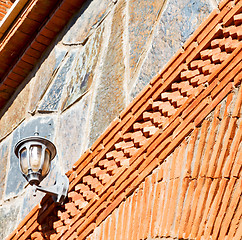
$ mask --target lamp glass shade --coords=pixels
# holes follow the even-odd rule
[[[36,136],[33,136],[22,139],[15,145],[14,151],[16,155],[20,160],[20,168],[23,174],[27,181],[32,185],[39,185],[39,184],[49,172],[51,164],[51,159],[52,161],[56,154],[56,148],[54,144],[50,141],[42,137]]]
[[[27,175],[28,171],[28,162],[27,153],[27,149],[25,148],[23,148],[20,153],[20,166],[23,173]]]
[[[30,146],[30,168],[31,168],[33,172],[38,172],[41,166],[41,161],[42,147],[37,145],[34,145]]]
[[[50,167],[50,152],[47,148],[45,151],[44,164],[43,162],[42,172],[42,176],[44,176],[48,174]]]

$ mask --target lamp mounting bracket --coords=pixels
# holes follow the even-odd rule
[[[35,191],[36,192],[37,190],[48,194],[52,195],[53,200],[58,203],[63,204],[68,192],[69,185],[69,181],[66,175],[57,175],[57,177],[54,185],[53,186],[45,187],[34,185]]]

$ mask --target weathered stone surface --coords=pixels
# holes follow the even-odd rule
[[[22,203],[22,201],[21,199],[17,199],[12,202],[8,204],[4,204],[4,205],[0,207],[0,239],[5,239],[17,226],[19,222],[18,221],[18,217]]]
[[[8,199],[15,196],[23,190],[23,188],[27,183],[27,182],[22,175],[19,166],[19,161],[17,157],[15,156],[14,151],[14,147],[17,142],[23,138],[33,135],[37,126],[38,127],[38,131],[40,135],[41,136],[51,140],[53,139],[54,131],[54,122],[52,118],[50,117],[39,117],[27,122],[25,122],[22,124],[14,131],[13,136],[12,144],[11,146],[10,165],[8,172],[7,179],[5,195],[4,199]]]
[[[56,73],[58,69],[66,54],[66,49],[61,47],[58,45],[56,45],[49,55],[42,64],[38,70],[35,76],[32,80],[33,83],[31,100],[29,108],[30,113],[31,112],[35,112],[35,111],[37,107],[38,103],[43,96],[49,86],[49,85],[55,76]]]
[[[209,0],[169,0],[166,4],[165,8],[163,12],[159,23],[156,27],[154,31],[154,38],[148,53],[142,67],[137,81],[131,93],[131,98],[135,97],[152,78],[168,61],[175,53],[185,42],[188,38],[196,29],[201,23],[209,14],[213,9],[213,6]]]
[[[9,145],[10,139],[7,139],[0,143],[0,176],[0,200],[1,200],[3,196],[3,192],[4,190],[7,171],[7,165],[9,157]]]
[[[56,73],[54,78],[53,79],[53,83],[45,95],[38,109],[38,111],[42,112],[42,111],[46,112],[50,112],[57,111],[58,109],[61,98],[63,91],[63,87],[65,86],[67,79],[67,75],[70,70],[72,65],[73,65],[76,55],[78,51],[77,49],[74,49],[70,51],[66,57],[64,62],[60,68]]]
[[[129,0],[129,30],[130,52],[130,63],[131,79],[134,73],[141,54],[144,50],[145,45],[146,45],[149,38],[155,22],[157,19],[162,7],[163,7],[165,0]]]
[[[26,112],[27,114],[27,109],[28,105],[30,88],[30,83],[28,83],[16,97],[11,105],[8,109],[0,119],[0,141],[7,135],[9,135],[25,118]]]
[[[57,144],[58,146],[58,154],[62,164],[64,172],[69,171],[74,163],[79,159],[81,155],[87,148],[89,131],[88,126],[89,109],[91,102],[91,97],[89,93],[84,96],[81,100],[74,105],[63,113],[60,118],[60,124],[58,128]]]
[[[40,201],[45,195],[44,193],[38,191],[34,194],[36,194],[36,196],[33,196],[34,192],[34,186],[33,188],[30,184],[26,189],[23,200],[22,208],[20,212],[20,219],[24,219],[24,218]]]
[[[114,12],[110,38],[108,42],[107,51],[104,59],[102,63],[102,72],[98,86],[95,99],[95,104],[93,112],[93,120],[91,121],[90,136],[90,145],[95,141],[97,137],[101,134],[113,119],[118,116],[121,111],[125,106],[125,96],[123,86],[125,67],[124,63],[123,42],[123,11],[125,7],[125,1],[118,1],[117,5]]]
[[[64,35],[63,42],[65,44],[70,44],[79,43],[84,44],[91,32],[95,31],[96,28],[103,20],[110,11],[113,6],[113,3],[109,0],[101,0],[103,1],[97,0],[88,0],[84,5],[82,8],[71,21],[69,25],[69,30],[65,36]]]
[[[104,27],[100,26],[88,41],[78,54],[68,77],[70,80],[67,87],[66,96],[63,106],[64,109],[68,107],[83,96],[89,89],[93,81],[94,73],[95,68],[99,57],[101,44],[103,35],[103,28]]]

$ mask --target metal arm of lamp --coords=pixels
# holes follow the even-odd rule
[[[68,192],[69,182],[68,178],[64,175],[65,176],[59,175],[57,175],[57,178],[55,183],[53,186],[45,187],[35,185],[34,187],[36,192],[37,190],[45,193],[51,195],[55,202],[59,203],[63,203],[66,197]]]

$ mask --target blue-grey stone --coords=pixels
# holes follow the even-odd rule
[[[22,200],[20,199],[16,200],[15,200],[9,204],[4,204],[4,205],[0,207],[0,239],[6,239],[17,226],[19,222],[18,221],[18,216],[20,212],[20,209],[22,204]]]
[[[57,140],[58,150],[58,154],[63,166],[64,172],[69,171],[74,163],[80,158],[81,154],[85,151],[87,147],[89,131],[88,124],[89,110],[91,102],[91,97],[89,93],[88,93],[78,102],[70,108],[63,112],[60,118],[60,124],[58,128],[58,135]]]
[[[97,87],[95,100],[94,104],[93,117],[90,128],[90,140],[89,145],[91,145],[103,131],[104,131],[114,118],[118,116],[125,106],[124,76],[125,72],[124,56],[123,47],[123,35],[124,27],[123,22],[124,10],[126,5],[126,1],[122,0],[117,2],[112,21],[111,30],[111,34],[109,39],[107,48],[107,52],[102,62],[100,81]]]
[[[9,107],[3,114],[0,118],[0,141],[10,134],[17,126],[21,124],[21,123],[25,118],[28,111],[28,104],[31,96],[30,95],[31,83],[27,83],[20,93],[18,93],[14,100]]]
[[[63,109],[65,109],[78,100],[88,91],[91,86],[93,81],[95,68],[100,54],[100,50],[102,39],[103,31],[103,27],[100,27],[92,36],[88,41],[85,46],[81,49],[76,58],[75,62],[70,70],[70,73],[68,77],[71,80],[67,84],[66,97],[63,104]]]
[[[68,55],[67,55],[64,63],[63,64],[57,72],[53,80],[53,82],[51,86],[45,95],[38,109],[39,112],[50,112],[57,111],[58,109],[61,98],[62,97],[63,89],[67,80],[67,75],[70,70],[73,63],[75,59],[77,51],[76,49],[70,51]]]
[[[7,172],[7,164],[9,160],[9,152],[10,140],[8,137],[7,139],[1,142],[0,145],[0,178],[0,200],[2,199],[3,195],[3,193],[5,185],[6,178]]]
[[[147,55],[144,61],[138,78],[131,92],[131,98],[135,97],[149,82],[169,60],[185,42],[207,16],[210,14],[214,7],[210,0],[168,0],[165,6],[165,8],[161,16],[159,23],[154,30],[154,35],[153,40]]]
[[[135,72],[140,56],[144,50],[146,44],[149,39],[152,30],[155,22],[157,19],[162,8],[164,4],[164,0],[130,0],[128,5],[129,7],[129,31],[130,53],[130,61],[131,80]]]
[[[55,74],[60,66],[62,61],[63,61],[65,56],[67,52],[65,48],[59,47],[58,45],[54,47],[54,48],[43,62],[36,73],[36,74],[33,80],[34,82],[32,89],[33,89],[32,93],[32,97],[30,102],[29,111],[33,113],[34,113],[37,107],[38,103],[41,99],[52,81]]]
[[[95,31],[97,26],[99,26],[110,11],[110,10],[113,6],[113,3],[109,0],[88,0],[76,15],[74,16],[69,24],[69,30],[65,36],[64,35],[63,42],[65,44],[73,44],[80,43],[84,45],[87,39],[92,32]]]
[[[19,165],[19,161],[17,157],[15,156],[14,152],[14,148],[17,142],[22,139],[26,137],[33,136],[37,126],[37,128],[40,136],[47,138],[47,139],[52,140],[54,136],[54,122],[52,118],[50,117],[39,117],[31,120],[32,121],[22,123],[13,133],[13,138],[11,148],[10,162],[10,166],[8,171],[6,187],[5,196],[4,198],[7,199],[11,197],[15,196],[19,193],[22,192],[23,188],[27,183],[27,182],[22,175]]]

